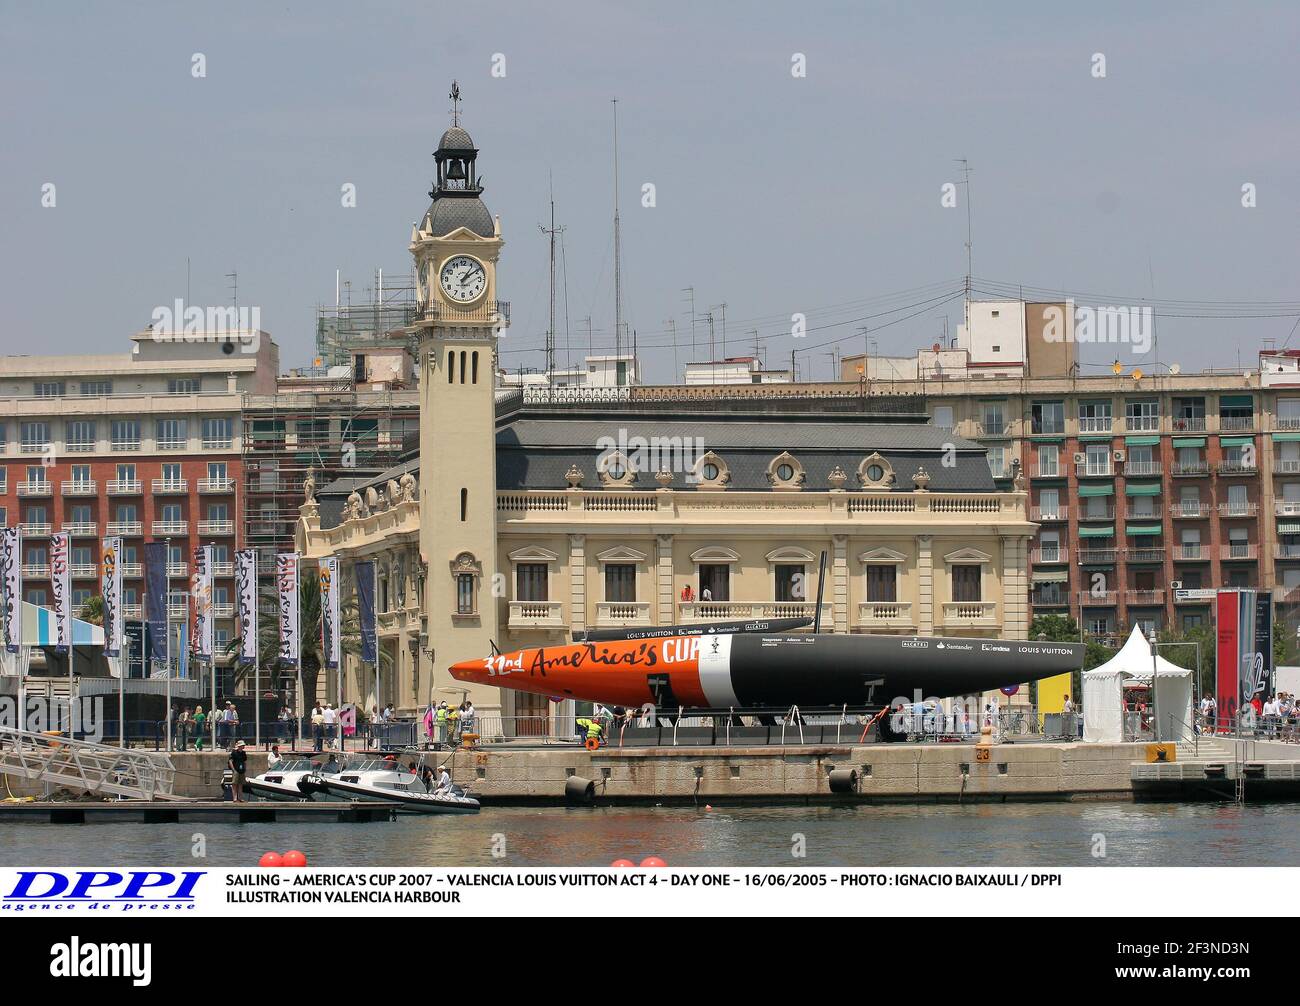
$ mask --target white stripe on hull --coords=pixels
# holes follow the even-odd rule
[[[741,704],[733,689],[730,666],[732,635],[727,634],[701,637],[698,660],[700,686],[706,697],[710,707],[719,709],[737,707]]]

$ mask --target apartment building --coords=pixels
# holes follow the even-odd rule
[[[170,610],[177,627],[186,620],[194,548],[209,544],[215,547],[215,630],[219,648],[232,632],[234,611],[233,552],[242,545],[238,488],[243,481],[241,412],[244,394],[274,391],[279,349],[266,333],[244,333],[230,341],[206,342],[145,332],[133,336],[129,352],[101,355],[7,356],[0,360],[0,524],[22,524],[24,593],[28,602],[50,604],[49,534],[63,530],[72,535],[72,598],[74,609],[99,592],[98,544],[105,535],[124,538],[123,599],[128,617],[140,617],[143,587],[143,544],[162,539],[169,543]]]

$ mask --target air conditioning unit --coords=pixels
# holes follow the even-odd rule
[[[1085,453],[1074,453],[1074,464],[1085,464],[1087,460],[1087,457]]]
[[[1124,462],[1126,457],[1126,451],[1122,450],[1115,450],[1113,453],[1113,460],[1116,462]]]
[[[1181,590],[1183,585],[1181,581],[1174,580],[1176,581],[1170,581],[1170,588],[1176,591]]]

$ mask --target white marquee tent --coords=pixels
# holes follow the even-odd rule
[[[1125,644],[1109,662],[1082,675],[1085,741],[1115,743],[1125,741],[1123,695],[1124,684],[1131,682],[1150,685],[1153,675],[1152,650],[1139,625],[1135,627]],[[1193,714],[1193,672],[1156,656],[1155,706],[1160,719],[1158,740],[1175,741],[1182,739],[1190,732]]]

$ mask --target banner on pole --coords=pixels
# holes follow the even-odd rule
[[[103,626],[105,641],[104,654],[109,657],[119,657],[122,651],[124,627],[124,616],[122,600],[122,576],[121,561],[122,541],[120,537],[103,538],[101,552],[101,595],[103,603]]]
[[[16,526],[4,529],[0,537],[0,617],[3,621],[4,645],[8,652],[17,654],[22,637],[22,604],[21,527]]]
[[[337,669],[340,661],[340,619],[339,560],[335,558],[328,558],[319,561],[319,584],[322,616],[321,621],[321,635],[322,653],[327,669]]]
[[[278,553],[276,559],[276,582],[278,594],[279,618],[279,658],[282,664],[295,665],[300,656],[299,598],[298,567],[299,553]]]
[[[1271,686],[1273,675],[1273,607],[1271,595],[1263,592],[1255,592],[1253,654],[1249,671],[1242,688],[1243,701],[1250,701],[1260,704],[1274,692]]]
[[[51,535],[49,540],[53,611],[55,627],[56,653],[68,653],[72,643],[71,581],[70,550],[70,533],[59,532]]]
[[[245,549],[236,554],[236,590],[238,610],[240,639],[240,660],[248,662],[254,662],[258,656],[257,556],[256,549]]]
[[[366,663],[375,663],[377,658],[376,620],[375,607],[375,563],[369,560],[357,562],[355,568],[360,631],[360,659]]]
[[[214,638],[212,610],[212,564],[213,548],[209,545],[196,547],[194,553],[194,572],[192,576],[193,620],[193,644],[195,654],[204,659],[211,659],[213,655],[213,642]]]
[[[149,624],[150,660],[168,661],[168,578],[167,574],[168,546],[166,542],[151,542],[144,545],[145,572],[145,617]]]

